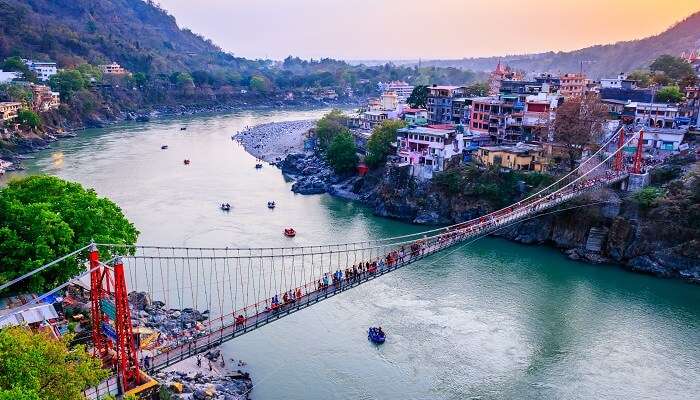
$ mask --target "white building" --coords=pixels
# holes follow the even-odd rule
[[[626,77],[625,75],[621,73],[615,78],[604,78],[600,80],[600,84],[601,88],[618,88],[618,89],[622,88],[624,80],[625,81],[626,81]]]
[[[51,76],[55,75],[57,72],[57,64],[54,62],[44,62],[29,60],[23,60],[29,69],[37,75],[38,79],[45,81],[49,80]]]
[[[671,104],[661,103],[628,102],[623,109],[623,116],[634,116],[634,124],[660,128],[676,128],[676,123],[675,119],[679,116],[678,112],[679,110],[677,106]]]
[[[394,92],[397,96],[400,103],[405,103],[415,87],[403,81],[393,81],[385,84],[381,84],[380,88],[382,92]]]
[[[445,162],[456,156],[461,156],[463,143],[462,133],[458,132],[454,129],[439,129],[417,126],[410,126],[397,130],[397,154],[400,158],[400,165],[410,166],[412,176],[423,179],[431,179],[435,172],[444,171]]]
[[[655,151],[668,152],[677,152],[687,132],[686,128],[679,129],[661,128],[645,128],[643,133],[645,150],[655,152]],[[629,145],[631,147],[636,147],[637,142],[635,138]]]
[[[17,79],[17,80],[22,78],[22,74],[18,72],[10,71],[9,72],[0,70],[0,83],[8,83],[12,81]]]

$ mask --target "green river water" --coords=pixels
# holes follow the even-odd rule
[[[664,399],[688,399],[700,397],[700,287],[631,273],[614,266],[590,265],[570,261],[551,248],[520,245],[489,237],[470,245],[422,261],[225,344],[226,356],[247,361],[255,384],[253,399]],[[274,121],[316,118],[323,110],[308,111],[249,111],[213,116],[201,116],[125,125],[81,132],[79,138],[63,140],[25,163],[28,173],[46,173],[81,182],[116,201],[141,232],[140,244],[199,246],[273,246],[290,244],[280,233],[284,226],[294,226],[298,232],[295,244],[333,243],[398,235],[426,229],[376,217],[361,206],[326,195],[305,196],[293,194],[278,168],[254,169],[255,160],[229,137],[244,126]],[[382,347],[371,346],[366,339],[367,326],[380,324],[389,335]],[[234,208],[228,215],[217,210],[220,202],[230,202]],[[278,202],[275,211],[266,209],[268,199]],[[184,157],[193,160],[189,167],[182,166]],[[160,151],[161,144],[169,144],[168,151]]]

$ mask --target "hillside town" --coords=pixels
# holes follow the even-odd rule
[[[650,159],[660,159],[684,149],[683,141],[687,134],[698,126],[700,117],[699,86],[695,84],[684,88],[680,98],[659,95],[678,88],[670,83],[665,87],[655,84],[643,86],[632,76],[622,73],[617,76],[598,80],[589,79],[585,73],[541,74],[528,76],[499,63],[492,72],[480,95],[469,95],[470,86],[444,85],[435,84],[425,87],[415,87],[405,82],[395,81],[380,85],[381,95],[376,99],[372,99],[349,120],[358,146],[361,150],[375,127],[388,120],[401,120],[407,125],[397,131],[396,152],[398,164],[409,167],[414,177],[429,179],[437,172],[444,171],[447,164],[454,159],[469,161],[473,159],[486,166],[496,165],[514,170],[544,172],[555,165],[555,160],[561,161],[563,149],[556,139],[553,131],[558,108],[566,102],[584,96],[595,97],[604,106],[607,112],[599,142],[605,141],[621,127],[630,131],[645,128],[644,148]],[[697,72],[700,61],[695,52],[681,56]],[[425,103],[410,104],[409,97],[417,91],[425,91]]]

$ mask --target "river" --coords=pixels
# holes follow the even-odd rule
[[[489,237],[463,248],[429,258],[225,344],[226,355],[247,361],[256,386],[252,393],[254,400],[292,399],[621,399],[687,399],[700,394],[700,287],[631,273],[616,267],[572,262],[551,248],[520,245]],[[25,162],[28,173],[48,173],[79,182],[116,201],[141,232],[140,244],[203,246],[269,246],[290,244],[280,233],[284,226],[294,226],[297,230],[296,244],[331,243],[390,236],[417,231],[422,228],[376,217],[361,206],[325,195],[307,196],[295,195],[276,167],[254,168],[255,160],[229,137],[246,126],[273,121],[315,118],[324,110],[310,111],[254,111],[127,124],[79,133],[80,137],[62,141]],[[379,323],[389,335],[381,348],[368,344],[365,328]],[[223,214],[217,207],[222,202],[232,203],[232,212]],[[268,199],[278,202],[275,211],[266,209]],[[191,166],[182,165],[185,158],[191,159]]]

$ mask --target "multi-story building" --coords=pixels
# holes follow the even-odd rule
[[[18,72],[10,71],[8,72],[0,70],[0,83],[8,83],[21,78],[22,74]]]
[[[674,105],[663,103],[652,103],[630,102],[624,105],[622,116],[623,123],[660,128],[677,128],[677,123],[676,119],[678,116],[679,108]]]
[[[125,69],[119,64],[115,62],[111,62],[113,63],[99,65],[99,67],[103,74],[114,75],[125,75],[129,72]]]
[[[458,98],[463,96],[465,92],[465,88],[461,86],[444,86],[434,85],[428,88],[427,108],[428,112],[428,118],[430,122],[439,124],[446,123],[460,123],[459,119],[455,121],[453,110],[453,99]]]
[[[400,102],[398,96],[394,91],[389,91],[383,93],[380,97],[380,106],[382,110],[398,110]]]
[[[384,92],[394,92],[398,97],[400,103],[405,103],[415,87],[403,81],[393,81],[385,84],[381,84],[380,90]]]
[[[389,112],[385,110],[370,110],[362,112],[359,122],[359,128],[367,130],[372,130],[373,128],[389,118]]]
[[[696,86],[691,87],[687,87],[685,91],[685,99],[679,108],[679,118],[685,118],[682,122],[691,125],[700,126],[700,87]]]
[[[583,94],[587,91],[588,85],[591,82],[587,78],[585,74],[579,73],[568,73],[560,76],[560,87],[559,92],[566,98],[575,96],[579,96]]]
[[[60,105],[60,97],[58,92],[53,92],[50,87],[43,85],[31,84],[30,86],[33,94],[32,105],[32,110],[42,112],[53,109],[57,109]]]
[[[535,95],[526,96],[522,123],[523,129],[523,133],[528,140],[545,141],[549,139],[549,128],[554,120],[556,108],[564,101],[561,95],[553,93],[539,93]]]
[[[17,118],[18,112],[22,104],[18,102],[0,102],[0,119],[5,122],[5,121],[9,121],[13,120]]]
[[[507,143],[519,141],[521,137],[523,117],[524,103],[519,102],[517,96],[504,96],[497,97],[487,97],[473,98],[471,106],[471,116],[469,122],[469,130],[475,133],[488,134],[496,143],[507,142]]]
[[[516,170],[532,171],[543,172],[547,170],[549,160],[541,146],[528,144],[519,143],[518,145],[512,146],[490,146],[480,147],[476,153],[476,159],[482,164],[486,166],[499,166],[505,168]]]
[[[30,60],[23,60],[29,69],[36,74],[38,79],[45,81],[49,80],[51,76],[55,75],[57,72],[57,64],[54,62],[45,62]]]
[[[418,108],[404,108],[403,111],[403,120],[409,125],[417,125],[424,126],[428,124],[428,115],[426,109]]]
[[[434,173],[444,170],[446,161],[456,156],[461,156],[463,143],[462,134],[455,129],[440,129],[418,126],[408,126],[397,131],[397,155],[400,159],[400,165],[410,166],[412,176],[424,179],[431,179]]]

